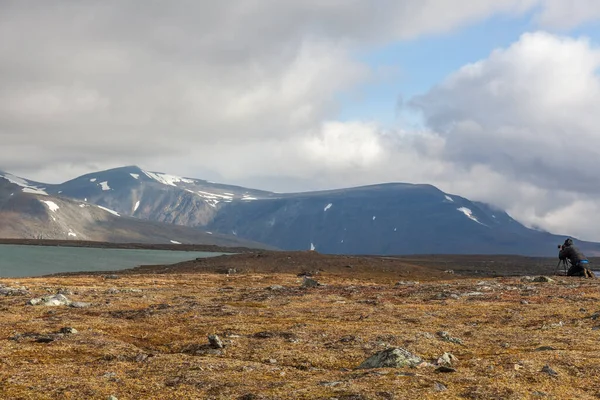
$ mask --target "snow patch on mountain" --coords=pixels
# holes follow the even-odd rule
[[[145,171],[141,171],[150,178],[160,183],[171,186],[177,186],[176,183],[189,183],[191,184],[195,182],[190,179],[185,178],[167,174],[160,173],[156,173]]]
[[[40,188],[31,184],[31,183],[24,179],[11,174],[5,173],[0,176],[6,179],[10,182],[19,186],[23,188],[22,191],[26,193],[41,195],[48,195],[48,193],[44,191],[44,188]]]
[[[182,243],[174,240],[171,240],[169,241],[173,244],[180,244]]]
[[[52,201],[42,201],[40,202],[45,203],[52,212],[56,212],[59,208],[59,206],[55,203]]]
[[[76,233],[72,232],[72,230],[69,230],[68,235],[68,236],[72,237],[76,237],[77,236]]]
[[[99,205],[97,205],[97,207],[112,214],[116,216],[120,216],[120,214],[119,214],[115,211]]]
[[[454,202],[453,198],[447,195],[445,195],[445,197],[448,201],[453,202]]]
[[[111,189],[107,181],[103,181],[105,182],[100,182],[99,185],[101,185],[103,191],[106,191],[111,190]]]
[[[96,182],[97,178],[92,178],[88,181],[92,182]]]
[[[317,250],[316,249],[315,245],[311,242],[310,246],[310,250],[313,251]]]
[[[130,173],[130,174],[134,179],[138,180],[139,178],[139,174]]]
[[[461,207],[457,209],[457,210],[461,212],[470,219],[482,225],[486,225],[482,223],[473,215],[473,214],[471,209],[465,207]]]
[[[328,211],[333,205],[334,204],[330,203],[324,208],[324,212]]]
[[[134,212],[137,210],[140,204],[140,201],[138,200],[135,205],[134,208]]]

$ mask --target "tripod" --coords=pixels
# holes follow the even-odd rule
[[[567,276],[567,272],[570,267],[570,263],[568,259],[563,259],[565,260],[559,260],[559,261],[556,268],[558,270],[560,266],[561,262],[563,265],[564,271],[564,275]]]

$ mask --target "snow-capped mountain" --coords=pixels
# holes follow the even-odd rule
[[[210,182],[200,179],[180,177],[157,172],[147,171],[131,166],[88,174],[58,185],[48,185],[5,174],[0,174],[21,186],[23,192],[42,192],[66,199],[75,199],[107,208],[121,215],[140,219],[186,226],[216,234],[231,235],[241,239],[264,243],[281,249],[298,250],[313,249],[324,253],[343,254],[491,254],[556,255],[556,245],[563,242],[565,237],[527,228],[504,212],[486,204],[471,201],[463,197],[445,193],[431,185],[394,183],[325,191],[281,194]],[[600,244],[577,242],[592,255],[598,254]]]
[[[166,244],[200,244],[237,247],[273,248],[233,236],[203,231],[185,226],[133,218],[104,206],[84,201],[51,195],[52,187],[23,179],[0,172],[0,238],[30,239],[86,240],[108,242],[124,242]]]

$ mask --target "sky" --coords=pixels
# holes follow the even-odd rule
[[[430,183],[447,192],[495,205],[528,226],[600,242],[600,23],[600,2],[593,0],[234,0],[223,2],[199,0],[79,0],[0,0],[0,169],[34,180],[55,184],[88,172],[134,164],[143,169],[280,192],[293,192],[346,187],[385,182]]]

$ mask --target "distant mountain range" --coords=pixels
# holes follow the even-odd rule
[[[288,250],[315,250],[323,253],[399,255],[406,254],[509,254],[539,256],[556,256],[556,245],[563,242],[565,237],[525,227],[502,210],[452,194],[445,193],[431,185],[392,183],[325,191],[298,193],[276,193],[147,171],[135,166],[129,166],[84,175],[61,184],[52,185],[32,181],[0,171],[0,235],[18,231],[14,224],[35,225],[27,234],[39,231],[54,238],[70,238],[70,231],[93,240],[96,228],[103,240],[123,241],[152,240],[198,243],[218,237],[236,246],[251,243]],[[590,255],[600,255],[600,244],[576,241]],[[16,187],[19,197],[6,196],[8,192],[15,193]],[[53,211],[50,202],[56,204],[60,209]],[[48,218],[40,218],[41,209],[47,214]],[[6,228],[7,221],[11,221],[11,228]],[[176,234],[168,229],[180,229]],[[65,223],[59,222],[68,215]]]

